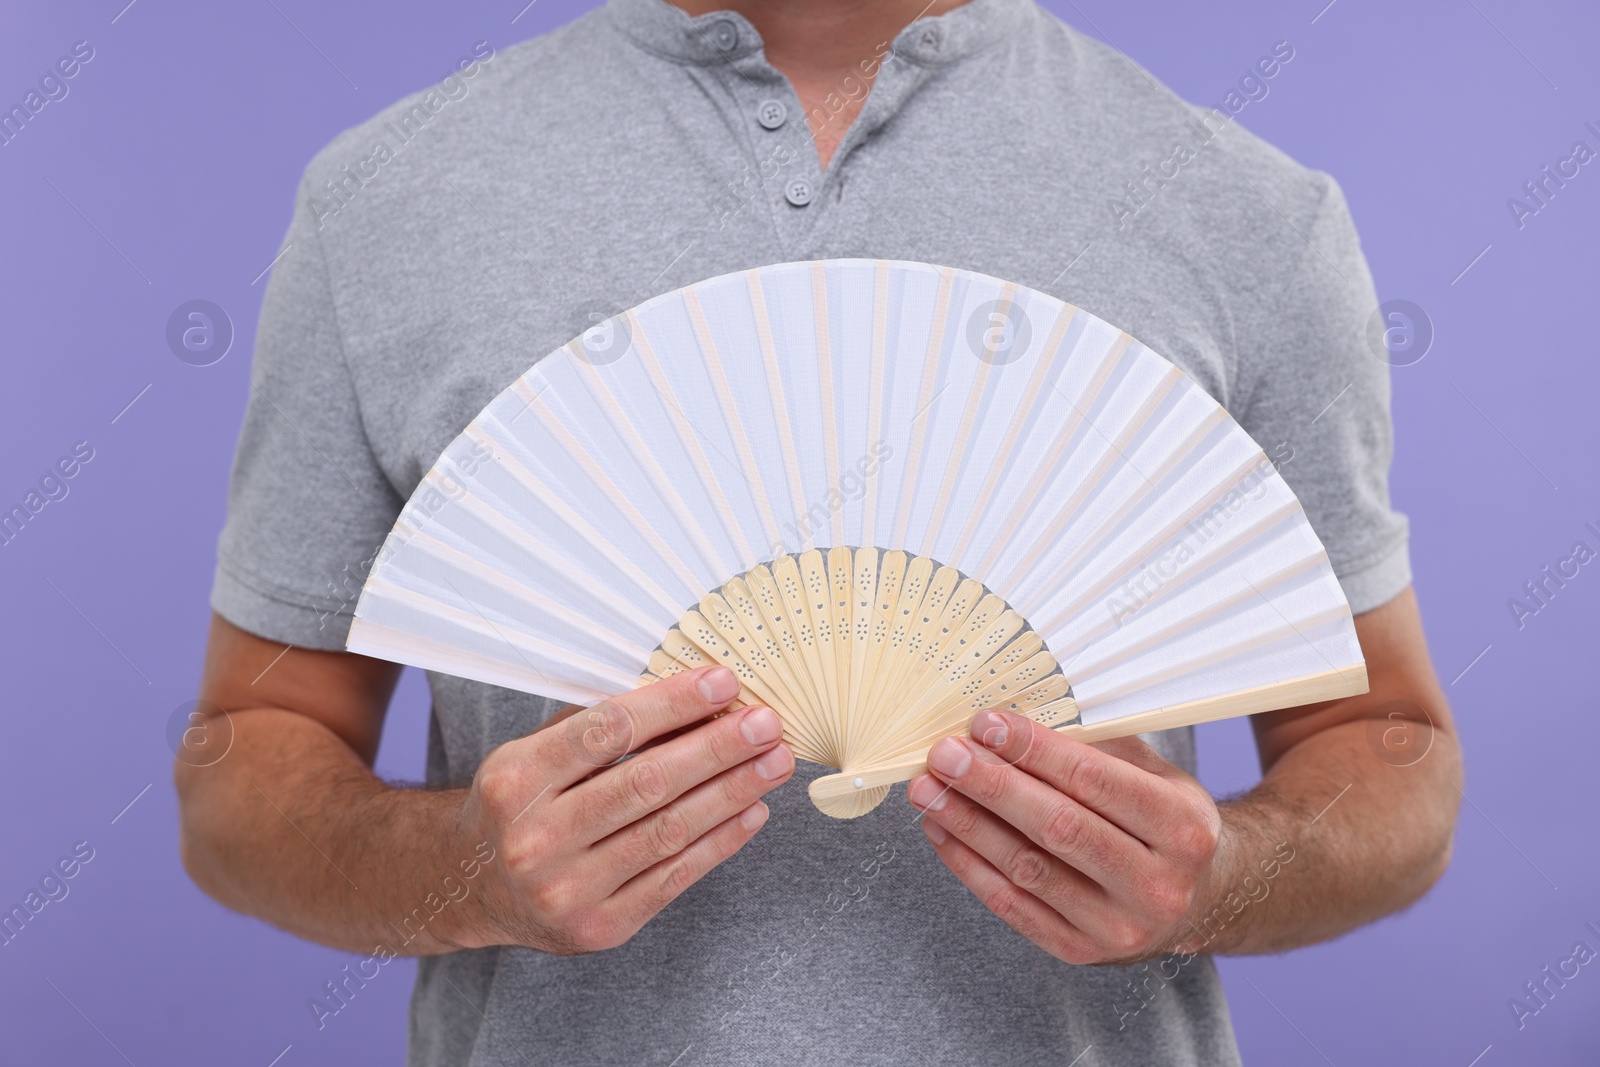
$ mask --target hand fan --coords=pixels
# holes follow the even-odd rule
[[[368,576],[348,638],[350,650],[585,705],[700,664],[725,663],[742,681],[739,703],[772,706],[797,757],[840,769],[810,786],[815,804],[834,817],[859,816],[924,767],[927,749],[987,707],[1005,706],[1089,742],[1365,692],[1365,667],[1343,592],[1297,500],[1253,439],[1175,366],[1095,316],[1034,290],[965,271],[906,262],[840,260],[776,265],[712,279],[653,299],[587,331],[516,379],[451,444],[405,506]]]

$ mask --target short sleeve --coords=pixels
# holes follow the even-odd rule
[[[321,240],[303,184],[282,257],[273,269],[256,336],[249,398],[232,470],[225,525],[220,537],[211,603],[217,613],[240,628],[273,640],[316,649],[342,649],[367,570],[404,503],[377,463],[365,432],[353,383],[342,349],[338,317]]]
[[[1374,287],[1344,196],[1333,178],[1317,174],[1321,196],[1308,224],[1285,223],[1284,238],[1304,247],[1298,267],[1283,280],[1274,300],[1263,300],[1255,322],[1241,325],[1241,343],[1255,350],[1241,352],[1241,365],[1253,368],[1252,380],[1244,383],[1239,421],[1265,450],[1302,503],[1312,527],[1323,542],[1354,614],[1385,604],[1410,584],[1407,519],[1391,507],[1388,478],[1393,449],[1389,366],[1368,341],[1367,326],[1378,305]]]

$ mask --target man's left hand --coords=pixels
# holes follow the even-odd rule
[[[925,814],[924,829],[941,859],[985,906],[1023,936],[1061,960],[1075,964],[1125,963],[1166,952],[1192,932],[1186,920],[1195,904],[1209,897],[1223,836],[1223,819],[1205,787],[1136,737],[1086,745],[1011,712],[988,711],[974,718],[969,737],[940,740],[929,753],[929,773],[910,782],[908,799]]]

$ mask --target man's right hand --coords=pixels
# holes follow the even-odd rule
[[[676,896],[748,841],[768,816],[760,797],[793,776],[794,761],[770,709],[742,709],[722,715],[737,695],[736,677],[721,666],[686,672],[590,708],[552,716],[543,728],[487,753],[469,789],[396,788],[372,773],[387,707],[402,669],[396,664],[344,652],[286,648],[214,617],[200,697],[210,713],[206,729],[185,733],[207,739],[203,752],[180,747],[173,771],[181,802],[183,863],[199,885],[220,902],[306,938],[344,951],[425,956],[490,945],[519,945],[556,953],[593,951],[623,943]]]
[[[462,803],[467,849],[485,840],[496,850],[476,910],[453,939],[467,948],[511,943],[566,956],[622,945],[677,896],[750,840],[769,816],[761,797],[793,775],[794,756],[780,740],[781,724],[773,710],[756,706],[709,719],[728,707],[739,691],[736,676],[724,667],[706,667],[665,679],[587,709],[571,709],[534,733],[499,746],[484,759]]]

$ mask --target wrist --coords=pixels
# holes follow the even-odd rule
[[[455,853],[454,868],[441,881],[446,906],[440,912],[439,940],[451,951],[477,949],[507,942],[494,918],[498,911],[492,904],[496,882],[495,870],[500,860],[499,853],[488,839],[480,836],[463,850]]]
[[[443,860],[450,889],[449,905],[441,915],[446,921],[440,930],[441,937],[452,950],[478,949],[507,942],[495,918],[501,911],[495,905],[498,876],[503,861],[495,842],[478,817],[478,807],[471,791],[463,791],[455,808]]]
[[[1237,836],[1225,810],[1216,848],[1210,863],[1196,888],[1189,913],[1180,924],[1172,946],[1174,953],[1186,955],[1219,951],[1226,927],[1234,926],[1232,922],[1220,923],[1217,911],[1220,907],[1226,913],[1229,886],[1236,881]]]
[[[1179,931],[1173,947],[1183,953],[1226,953],[1240,950],[1248,943],[1251,932],[1266,918],[1267,900],[1297,853],[1290,842],[1276,839],[1268,826],[1256,819],[1243,803],[1221,807],[1222,829],[1209,871],[1195,895],[1195,903]]]
[[[415,826],[420,838],[435,842],[426,856],[419,855],[415,875],[404,880],[406,896],[395,895],[390,915],[382,915],[381,940],[401,956],[433,955],[497,944],[488,901],[493,871],[501,863],[499,853],[471,817],[469,794],[464,790],[429,794],[427,822]]]

